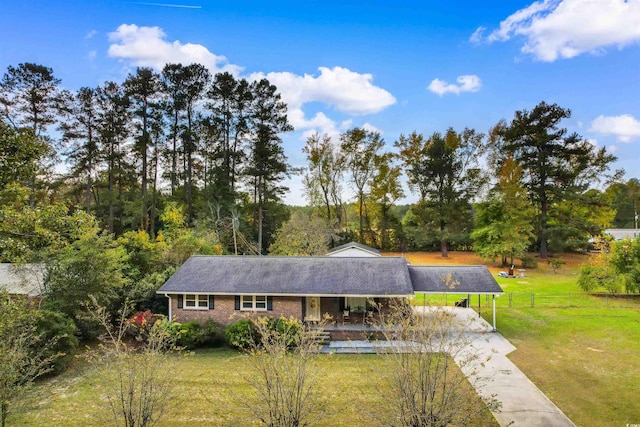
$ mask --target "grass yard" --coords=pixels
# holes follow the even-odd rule
[[[541,308],[527,309],[498,309],[496,328],[518,348],[509,357],[577,426],[622,426],[640,421],[640,406],[638,402],[638,386],[640,382],[640,309]],[[489,312],[484,317],[489,320]]]
[[[509,357],[535,384],[579,426],[621,426],[640,422],[640,406],[638,402],[638,386],[640,382],[640,305],[637,299],[623,300],[624,308],[604,308],[603,298],[582,294],[576,283],[579,265],[588,261],[590,255],[566,255],[561,258],[567,262],[554,274],[549,265],[541,262],[537,269],[527,269],[525,278],[497,279],[507,293],[536,293],[536,308],[505,308],[506,295],[498,299],[497,326],[499,331],[518,348]],[[250,397],[250,390],[242,378],[247,375],[241,354],[228,350],[198,352],[180,361],[176,374],[181,400],[161,422],[160,426],[183,426],[206,425],[225,426],[250,425],[237,399]],[[388,361],[373,355],[334,355],[318,357],[322,373],[318,381],[318,388],[326,409],[326,416],[317,426],[380,425],[371,415],[376,411],[383,411],[385,406],[379,392]],[[96,395],[95,382],[88,373],[77,367],[40,386],[48,396],[39,408],[23,416],[17,426],[100,426],[109,424],[109,415],[103,401]],[[451,265],[486,264],[472,253],[451,252],[449,258],[443,258],[437,253],[417,253],[403,254],[414,264]],[[488,410],[484,417],[476,421],[478,426],[497,425]],[[559,307],[549,307],[539,301],[541,294],[557,299]],[[487,265],[494,276],[505,268]],[[460,298],[448,296],[450,305]],[[571,301],[563,302],[568,298],[576,298],[576,307]],[[483,309],[482,314],[488,317],[491,311]],[[475,296],[471,303],[478,305]]]
[[[175,374],[180,398],[158,425],[163,426],[223,426],[260,425],[249,420],[247,412],[238,401],[250,398],[251,390],[244,380],[250,374],[244,364],[244,355],[232,350],[197,351],[193,356],[180,357]],[[316,426],[335,426],[382,425],[373,415],[386,407],[379,390],[384,387],[384,372],[388,370],[389,361],[376,355],[318,355],[321,374],[317,383],[319,395],[325,410],[325,417]],[[96,382],[88,370],[79,365],[65,373],[39,386],[47,397],[38,408],[23,416],[16,425],[21,426],[102,426],[112,424],[106,404],[96,392]],[[476,422],[475,426],[498,426],[488,409]],[[470,384],[468,391],[470,398],[478,399]]]
[[[508,295],[498,298],[497,329],[518,348],[509,357],[539,388],[579,426],[623,426],[640,422],[640,406],[638,402],[638,389],[640,382],[640,304],[638,299],[614,299],[584,294],[577,285],[579,266],[589,261],[590,254],[566,254],[561,257],[566,263],[554,273],[548,263],[539,261],[536,269],[527,269],[525,278],[501,278],[495,276],[506,268],[488,264],[472,253],[451,252],[448,258],[442,258],[439,253],[404,254],[412,264],[448,265],[477,264],[486,265],[506,293],[514,293],[513,299],[522,298],[523,305],[530,301],[530,293],[536,293],[536,308],[506,308]],[[443,302],[444,296],[428,296],[430,302]],[[448,296],[447,302],[451,305],[462,297]],[[490,310],[483,309],[482,314],[489,321]],[[472,297],[472,306],[477,306],[477,297]]]

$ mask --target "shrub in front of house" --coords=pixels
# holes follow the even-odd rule
[[[243,350],[249,350],[261,344],[260,340],[268,337],[262,337],[258,331],[255,322],[259,322],[263,319],[267,320],[266,321],[267,330],[283,335],[287,335],[287,346],[292,349],[299,341],[300,336],[303,332],[302,324],[298,319],[282,317],[277,318],[273,317],[269,318],[249,319],[241,319],[229,325],[225,331],[225,338],[230,346]]]
[[[207,347],[222,347],[225,343],[224,327],[211,319],[209,319],[201,326],[202,336],[202,346]]]
[[[282,317],[278,318],[270,318],[268,323],[269,329],[273,330],[280,334],[285,334],[287,337],[287,347],[292,348],[296,346],[299,341],[300,336],[303,332],[302,324],[299,320],[294,318],[289,318]]]
[[[243,350],[247,350],[253,347],[257,344],[258,335],[255,327],[252,321],[248,319],[241,319],[230,324],[226,329],[224,334],[227,342],[230,346]]]
[[[171,337],[176,346],[186,349],[193,349],[207,347],[219,347],[223,345],[225,341],[222,327],[211,319],[202,325],[194,321],[184,323],[172,322],[164,319],[162,327]]]
[[[177,345],[186,349],[194,349],[200,347],[202,340],[201,327],[199,323],[194,321],[182,323],[178,330],[176,342]]]

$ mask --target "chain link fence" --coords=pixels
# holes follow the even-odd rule
[[[633,308],[640,309],[640,295],[634,294],[588,293],[562,293],[540,292],[508,292],[496,297],[496,307],[501,308],[568,308],[572,307],[579,308]],[[490,308],[492,304],[492,295],[434,294],[417,296],[414,300],[414,305],[436,305],[451,306],[467,304],[472,307]]]

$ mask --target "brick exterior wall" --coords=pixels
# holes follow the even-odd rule
[[[215,295],[215,302],[213,310],[188,309],[177,307],[177,295],[171,295],[171,313],[174,321],[182,322],[195,321],[203,323],[209,319],[221,324],[229,324],[238,319],[248,315],[281,317],[280,316],[288,317],[292,316],[298,319],[302,319],[302,297],[273,297],[273,311],[259,311],[253,312],[247,311],[235,310],[235,297],[227,295]]]

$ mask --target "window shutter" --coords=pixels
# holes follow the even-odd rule
[[[272,311],[273,309],[273,297],[269,296],[267,296],[267,309],[268,311]]]
[[[214,295],[209,295],[208,298],[208,306],[209,310],[213,310],[214,308]]]
[[[177,296],[177,308],[183,308],[183,295],[181,294]]]
[[[339,311],[342,313],[345,309],[345,297],[338,297],[339,303]]]
[[[240,296],[235,296],[235,305],[234,309],[236,310],[240,310]]]
[[[302,297],[301,300],[302,318],[303,319],[307,318],[306,317],[306,297]]]

